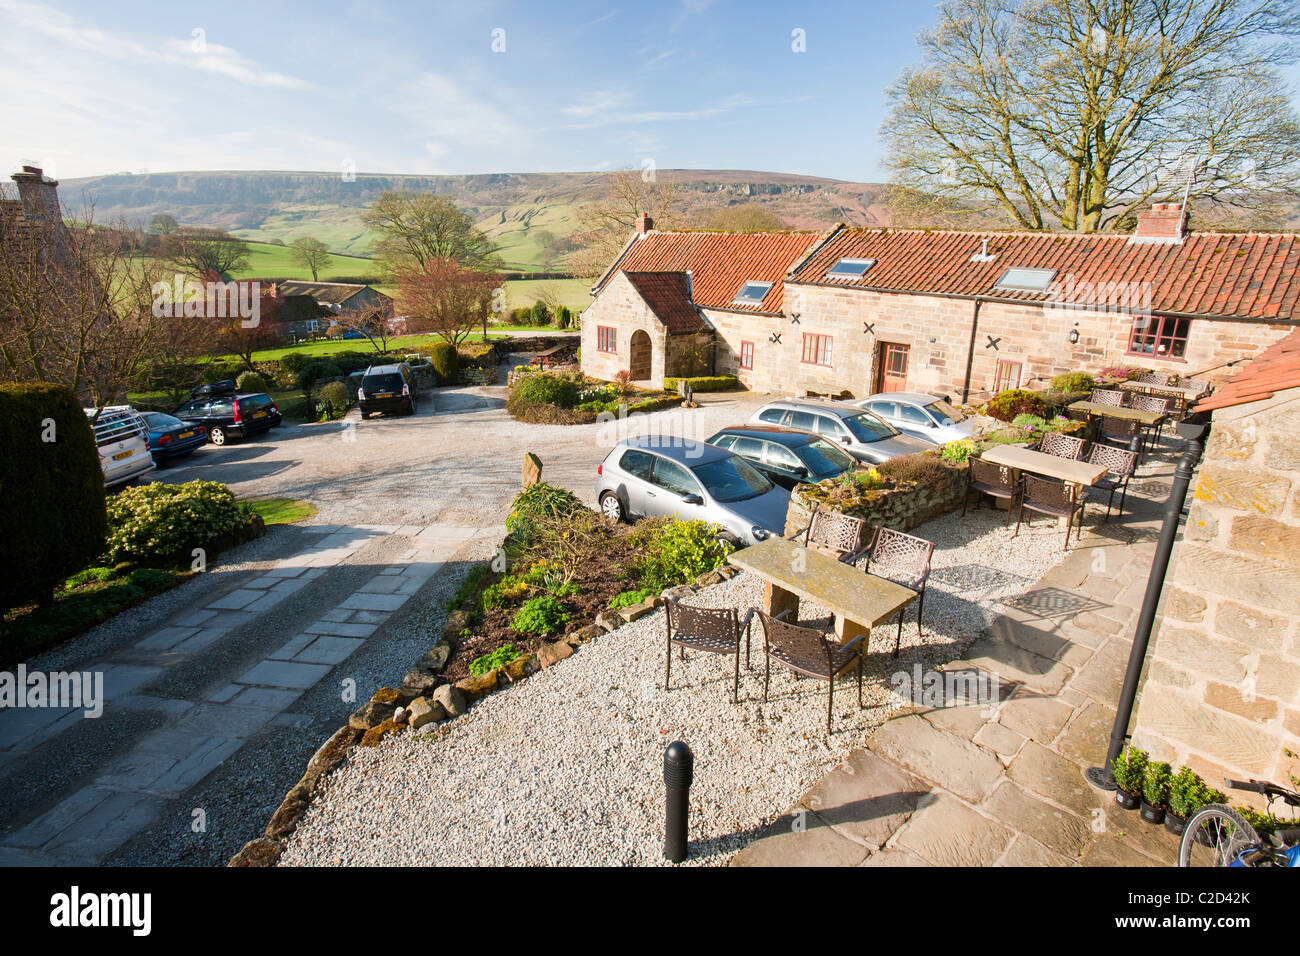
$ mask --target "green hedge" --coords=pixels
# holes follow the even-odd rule
[[[458,355],[456,349],[452,344],[445,342],[437,342],[428,347],[428,353],[440,384],[453,385],[457,382],[458,368]]]
[[[262,520],[249,505],[239,503],[228,487],[218,482],[197,480],[181,484],[157,483],[127,488],[108,501],[107,511],[109,530],[104,556],[110,561],[168,562],[180,559],[189,560],[191,550],[200,547],[218,551],[248,537],[250,530],[260,534]]]
[[[57,583],[88,565],[103,548],[106,524],[104,479],[91,425],[71,390],[51,384],[1,384],[0,397],[0,526],[3,530],[3,545],[0,549],[0,609],[7,610],[30,602],[49,603]]]
[[[680,382],[687,382],[695,392],[713,392],[730,390],[739,386],[739,381],[736,376],[725,375],[721,376],[707,376],[683,378],[664,378],[664,390],[677,391]]]

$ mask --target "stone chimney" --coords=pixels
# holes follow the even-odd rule
[[[1130,243],[1179,244],[1185,238],[1188,217],[1181,203],[1154,203],[1150,210],[1139,215],[1136,229]]]
[[[17,185],[23,207],[24,218],[34,222],[45,222],[62,223],[62,216],[57,193],[58,181],[45,177],[41,168],[25,164],[20,172],[13,174],[11,178]]]
[[[653,221],[649,214],[643,212],[637,217],[636,224],[636,231],[638,235],[644,235],[653,229]]]

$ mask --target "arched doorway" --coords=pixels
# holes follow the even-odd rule
[[[652,363],[652,345],[650,337],[646,331],[638,329],[632,335],[630,342],[630,375],[632,380],[636,381],[647,380],[651,378]]]

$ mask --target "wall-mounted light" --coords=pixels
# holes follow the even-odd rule
[[[1068,340],[1071,345],[1077,344],[1079,340],[1079,332],[1077,328],[1071,328],[1068,334]]]

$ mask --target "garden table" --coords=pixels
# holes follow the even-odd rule
[[[835,615],[835,633],[842,644],[860,635],[869,637],[873,626],[898,614],[918,596],[910,589],[780,537],[774,537],[733,553],[727,559],[735,567],[755,573],[765,581],[766,612],[772,616],[791,611],[786,620],[794,623],[802,597],[832,609]]]
[[[1091,417],[1109,417],[1123,419],[1136,420],[1147,426],[1153,426],[1161,423],[1167,419],[1168,413],[1152,412],[1131,408],[1101,404],[1085,400],[1073,403],[1068,407],[1072,410],[1085,412]]]
[[[1109,472],[1106,467],[1079,460],[1065,458],[1013,445],[996,445],[979,455],[985,461],[1008,467],[1015,470],[1052,478],[1081,487],[1093,484]]]

